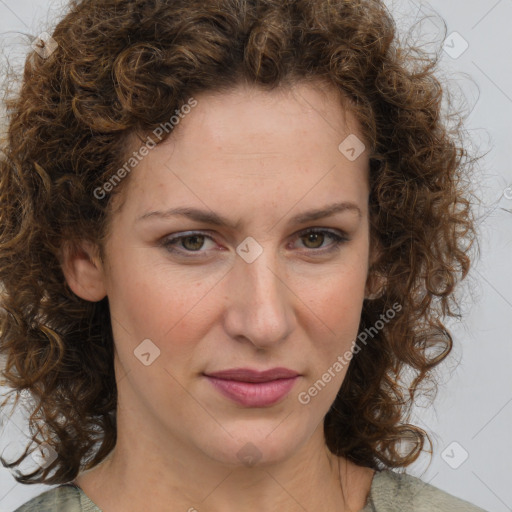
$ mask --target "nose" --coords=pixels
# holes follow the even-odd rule
[[[233,269],[229,272],[225,282],[225,294],[229,299],[226,305],[225,320],[225,328],[228,334],[234,339],[245,340],[260,349],[268,349],[281,343],[287,338],[294,328],[294,313],[293,300],[295,296],[289,287],[285,271],[280,268],[270,250],[263,250],[262,254],[254,261],[250,263],[238,256]]]

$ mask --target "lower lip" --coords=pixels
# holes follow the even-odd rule
[[[239,404],[248,407],[263,407],[273,405],[285,397],[293,387],[298,377],[288,378],[265,382],[253,383],[222,379],[213,377],[207,376],[208,380],[224,395]]]

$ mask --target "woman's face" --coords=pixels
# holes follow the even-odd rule
[[[113,216],[111,236],[107,244],[104,284],[111,310],[116,352],[116,372],[119,394],[118,429],[140,429],[139,436],[162,451],[175,443],[219,461],[236,464],[282,460],[323,436],[322,422],[342,383],[347,367],[345,355],[356,338],[365,291],[369,259],[368,182],[368,154],[359,147],[361,137],[355,117],[343,110],[334,91],[305,84],[271,92],[239,86],[233,92],[196,95],[197,104],[183,117],[171,139],[151,150],[133,170],[123,191],[124,207]],[[299,376],[271,383],[245,383],[207,377],[215,372],[241,368],[259,371],[285,367]],[[346,203],[332,213],[306,219],[308,214]],[[190,214],[155,214],[177,208]],[[249,381],[248,375],[238,374],[238,380]]]

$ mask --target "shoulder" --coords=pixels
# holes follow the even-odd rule
[[[404,473],[398,473],[391,470],[376,471],[372,484],[368,504],[363,511],[374,512],[403,512],[407,511],[422,512],[485,512],[484,510],[469,503],[415,477]]]
[[[91,507],[92,503],[83,502],[80,490],[72,485],[62,485],[45,492],[35,497],[15,510],[14,512],[97,512],[99,509],[95,507]]]

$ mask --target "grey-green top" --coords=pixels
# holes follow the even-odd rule
[[[375,472],[366,506],[359,512],[487,512],[482,509],[424,482],[420,479],[405,473],[397,473],[390,470]],[[38,495],[20,507],[14,512],[103,512],[87,496],[81,489],[71,484],[65,484]],[[320,504],[319,510],[323,509]]]

